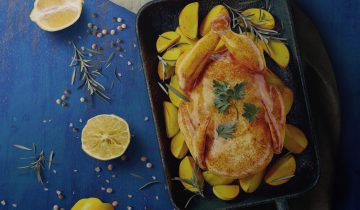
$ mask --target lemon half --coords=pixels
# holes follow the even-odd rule
[[[98,115],[88,120],[85,126],[82,131],[82,148],[85,153],[94,158],[100,160],[110,160],[121,156],[126,150],[130,142],[131,137],[128,124],[125,120],[115,115]]]
[[[34,22],[41,28],[44,30],[52,32],[61,30],[70,26],[76,22],[79,18],[82,10],[83,0],[35,0],[34,7],[30,15],[30,19]]]

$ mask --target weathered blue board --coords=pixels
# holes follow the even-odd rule
[[[142,191],[137,189],[154,177],[163,181],[163,172],[149,102],[138,52],[135,30],[135,15],[128,11],[106,0],[86,0],[81,17],[76,24],[60,32],[50,33],[43,31],[30,21],[29,15],[34,1],[12,0],[0,2],[0,27],[2,31],[0,38],[0,186],[0,200],[8,202],[5,207],[0,205],[0,209],[12,209],[11,203],[17,204],[17,209],[32,209],[40,210],[51,209],[55,203],[68,210],[78,199],[86,197],[97,197],[107,202],[115,200],[120,201],[119,209],[125,209],[128,205],[138,209],[172,209],[168,195],[163,183],[150,186]],[[81,150],[80,133],[73,133],[69,123],[81,129],[89,118],[103,113],[120,115],[129,122],[131,132],[135,135],[127,152],[128,161],[115,160],[108,162],[100,162],[89,157]],[[114,87],[107,93],[112,99],[111,105],[96,98],[93,106],[80,102],[79,98],[86,95],[85,91],[76,88],[80,83],[74,86],[70,85],[72,70],[69,66],[73,52],[72,47],[67,43],[71,40],[75,42],[80,49],[81,45],[90,49],[92,43],[96,43],[104,47],[107,53],[102,60],[106,60],[111,52],[109,42],[118,38],[125,42],[121,45],[124,51],[116,54],[109,67],[102,70],[105,77],[100,79],[109,90],[114,80]],[[39,149],[43,149],[48,156],[52,148],[55,153],[53,168],[56,172],[44,170],[45,182],[44,186],[36,182],[35,172],[17,169],[18,166],[26,165],[27,161],[17,159],[32,154],[15,148],[13,144],[31,145],[36,143]],[[119,24],[113,22],[112,17],[122,17],[127,25],[126,29],[113,36],[109,35],[100,39],[86,33],[88,21],[102,28],[113,29]],[[54,101],[63,94],[64,89],[72,90],[68,100],[69,106],[63,109]],[[140,159],[142,155],[147,156],[154,168],[148,169]],[[114,71],[115,66],[121,74],[120,82],[115,78]],[[56,190],[63,191],[65,199],[58,200]],[[115,191],[111,194],[107,194],[102,188],[111,187]],[[115,168],[111,173],[106,168],[108,163],[112,163]],[[145,179],[140,179],[130,175],[131,172],[140,175]],[[94,172],[97,165],[104,169],[99,173]],[[97,18],[92,17],[93,12],[98,14]],[[44,191],[45,186],[49,191]],[[148,121],[143,120],[148,117]]]

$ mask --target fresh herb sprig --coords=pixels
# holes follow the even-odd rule
[[[244,111],[242,115],[245,118],[251,123],[251,122],[255,121],[256,117],[256,115],[259,111],[259,108],[255,105],[251,103],[244,103],[243,107],[243,111]]]
[[[231,26],[233,29],[236,28],[240,31],[238,32],[241,33],[249,32],[255,35],[255,38],[264,42],[270,53],[272,51],[271,50],[269,46],[270,42],[272,39],[277,40],[286,41],[286,38],[284,38],[280,37],[281,33],[275,30],[267,29],[261,27],[261,25],[255,25],[251,20],[252,15],[246,15],[242,14],[242,9],[236,9],[226,4],[223,4],[227,7],[231,14],[232,18]],[[268,21],[264,18],[264,15],[259,14],[260,22],[264,22]],[[268,1],[266,1],[266,8],[269,9],[271,8]],[[261,11],[263,9],[260,9],[260,13]]]
[[[227,122],[229,123],[220,124],[217,128],[216,130],[218,135],[219,136],[225,139],[233,138],[234,137],[233,134],[235,132],[236,126],[236,122]]]
[[[196,196],[201,196],[199,197],[205,198],[203,186],[200,180],[198,179],[197,174],[200,173],[200,168],[196,162],[194,165],[192,177],[191,179],[186,179],[178,177],[176,177],[171,180],[176,181],[177,181],[185,183],[189,185],[193,188],[195,189],[193,193],[194,193],[187,201],[184,207],[185,208],[187,208],[190,203]]]
[[[74,83],[76,74],[77,71],[79,76],[80,74],[80,79],[83,83],[78,87],[81,88],[86,87],[87,90],[90,96],[96,95],[107,102],[110,102],[111,100],[104,92],[106,91],[105,87],[96,80],[95,77],[100,76],[102,76],[100,69],[97,65],[93,64],[91,60],[85,58],[85,56],[81,50],[77,48],[74,42],[71,42],[72,45],[74,49],[74,54],[71,61],[70,66],[74,68],[72,79],[72,83]]]
[[[231,105],[232,106],[234,107],[237,113],[237,121],[239,118],[239,111],[236,105],[235,101],[243,99],[245,95],[245,83],[241,82],[232,87],[226,82],[224,81],[219,81],[213,80],[213,85],[215,97],[215,106],[219,111],[221,113],[225,113]]]
[[[38,155],[37,153],[36,146],[37,145],[33,144],[33,148],[30,148],[22,145],[16,144],[12,146],[25,151],[33,151],[34,155],[35,156],[25,157],[18,158],[24,160],[30,159],[34,161],[31,162],[27,165],[18,167],[20,169],[31,169],[35,172],[38,182],[43,183],[43,178],[42,173],[43,175],[43,170],[45,167],[46,162],[48,162],[48,167],[49,171],[53,162],[54,157],[54,153],[53,149],[50,153],[49,160],[46,159],[43,149]]]

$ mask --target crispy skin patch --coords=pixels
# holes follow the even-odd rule
[[[268,164],[273,156],[271,140],[271,134],[265,118],[265,110],[257,91],[253,74],[240,68],[240,66],[233,64],[231,56],[227,53],[221,55],[213,56],[214,60],[210,62],[205,71],[202,79],[192,91],[190,95],[190,102],[182,103],[179,108],[179,122],[181,131],[185,134],[187,144],[189,147],[192,155],[196,154],[194,146],[194,136],[196,130],[210,117],[210,121],[206,131],[205,164],[208,169],[215,174],[236,178],[242,178],[256,173],[264,169]],[[244,102],[254,103],[261,110],[257,115],[257,120],[250,124],[245,118],[241,117],[234,134],[237,137],[230,139],[223,139],[217,135],[216,128],[220,124],[232,121],[236,118],[236,110],[230,107],[227,112],[223,114],[218,112],[214,104],[214,95],[212,83],[213,80],[222,81],[226,81],[232,86],[242,81],[246,83],[246,94],[244,99],[236,103],[241,115]],[[188,112],[187,116],[183,115]]]

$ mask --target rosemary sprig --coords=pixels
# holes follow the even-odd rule
[[[105,87],[97,81],[94,77],[98,76],[102,76],[102,75],[99,68],[91,62],[91,60],[85,58],[85,56],[76,46],[74,42],[71,42],[72,45],[74,49],[74,54],[71,61],[70,66],[73,67],[79,72],[80,78],[83,83],[78,87],[81,88],[86,87],[87,90],[90,96],[96,95],[107,102],[110,102],[111,100],[104,92],[106,91]]]
[[[203,198],[205,198],[205,196],[203,192],[203,186],[199,180],[198,179],[197,175],[200,171],[200,168],[196,162],[194,165],[193,171],[193,175],[191,179],[186,179],[178,177],[173,178],[172,180],[175,181],[179,181],[185,183],[189,185],[195,189],[194,193],[187,201],[185,207],[186,209],[187,207],[194,197],[199,196],[200,196]]]
[[[105,65],[108,66],[112,60],[115,54],[115,52],[112,52],[106,62]]]
[[[54,155],[54,151],[52,150],[49,157],[48,165],[48,169],[50,170],[53,162]]]
[[[237,27],[239,31],[239,33],[244,33],[249,32],[255,35],[255,38],[264,42],[270,53],[272,49],[269,49],[269,44],[272,39],[277,40],[286,41],[286,38],[284,38],[280,37],[281,33],[275,30],[268,29],[262,28],[258,25],[256,25],[252,22],[250,18],[253,15],[245,15],[241,13],[244,12],[240,9],[236,9],[226,4],[224,4],[229,10],[232,16],[232,20],[231,25],[232,29]],[[266,7],[269,8],[269,3],[267,3]],[[262,22],[266,21],[266,19],[263,19]],[[260,15],[261,19],[262,15]]]
[[[166,85],[171,92],[172,92],[180,98],[185,101],[188,102],[190,101],[190,99],[179,91],[170,85],[168,84],[166,84]]]
[[[156,184],[161,182],[154,180],[156,181],[152,181],[145,184],[141,187],[140,186],[139,190],[142,190],[151,185]]]
[[[53,149],[50,153],[49,159],[47,162],[43,149],[38,155],[37,153],[36,146],[34,143],[32,149],[28,147],[21,145],[15,144],[13,146],[19,149],[27,151],[32,151],[34,152],[34,156],[26,157],[21,157],[18,159],[25,160],[34,160],[27,165],[18,167],[18,169],[30,169],[34,170],[36,177],[38,181],[39,182],[43,183],[43,179],[42,175],[45,163],[48,162],[49,170],[53,161],[54,156],[54,152]]]
[[[287,180],[295,176],[296,175],[287,175],[289,176],[285,176],[277,178],[276,178],[270,181],[272,183],[279,181]]]
[[[30,148],[22,145],[14,144],[13,146],[19,149],[25,150],[27,151],[31,151],[34,150]]]

